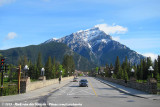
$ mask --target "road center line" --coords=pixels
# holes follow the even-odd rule
[[[97,96],[97,95],[90,81],[88,79],[90,86],[91,84],[92,89],[96,96]]]

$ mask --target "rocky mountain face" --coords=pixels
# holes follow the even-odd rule
[[[114,64],[115,60],[118,55],[121,62],[125,59],[125,55],[131,63],[136,63],[136,64],[140,62],[140,58],[141,59],[145,57],[141,55],[134,51],[130,49],[126,46],[118,42],[113,40],[111,36],[107,34],[103,31],[101,30],[97,27],[93,27],[93,28],[76,32],[64,37],[59,39],[50,39],[44,42],[44,45],[53,41],[66,44],[68,46],[75,52],[81,55],[86,58],[90,61],[97,65],[105,65],[107,62],[108,64],[110,63]]]

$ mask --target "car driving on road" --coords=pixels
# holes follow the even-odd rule
[[[80,86],[88,87],[88,83],[87,79],[82,79],[79,81],[79,86],[82,87]]]
[[[75,78],[74,77],[73,82],[78,82],[77,78]]]

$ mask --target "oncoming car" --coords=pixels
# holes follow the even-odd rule
[[[88,87],[88,83],[87,79],[82,79],[79,81],[79,86],[82,87],[80,86]]]
[[[77,78],[75,78],[74,77],[73,82],[78,82]]]

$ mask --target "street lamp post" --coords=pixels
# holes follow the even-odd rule
[[[135,71],[132,67],[131,72],[131,76],[130,80],[132,81],[136,81],[136,78],[134,78],[134,73]]]
[[[134,73],[135,71],[132,67],[131,72],[133,77],[134,77]]]
[[[69,76],[69,70],[68,72],[68,78]]]
[[[41,76],[44,76],[45,72],[45,69],[43,67],[41,70]]]
[[[62,69],[60,72],[60,77],[62,77]]]
[[[24,72],[24,77],[28,76],[27,71],[28,69],[29,71],[29,69],[28,65],[25,65],[24,70],[25,71],[27,72]]]
[[[153,72],[154,70],[152,66],[150,66],[148,70],[151,72],[152,76],[153,79]]]
[[[103,72],[104,78],[105,76],[105,72]]]
[[[113,75],[114,71],[111,71],[112,76],[111,76],[113,79]]]

